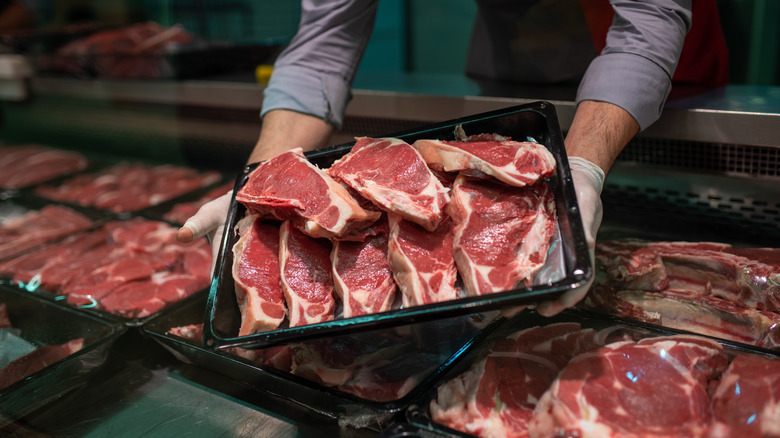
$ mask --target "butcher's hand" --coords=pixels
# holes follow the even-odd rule
[[[574,156],[569,158],[570,167],[589,252],[589,257],[592,270],[595,274],[595,259],[594,255],[597,233],[602,221],[603,209],[601,198],[601,194],[605,178],[604,171],[597,165],[583,158]],[[537,305],[536,309],[539,314],[546,316],[551,316],[560,312],[564,309],[573,306],[583,299],[592,285],[595,276],[591,276],[590,280],[585,284],[577,288],[568,291],[555,300],[542,302]]]
[[[176,237],[178,241],[185,243],[207,236],[209,241],[212,246],[212,256],[211,273],[213,274],[223,235],[227,215],[232,195],[232,190],[220,197],[208,202],[202,206],[194,216],[190,217],[178,231]]]

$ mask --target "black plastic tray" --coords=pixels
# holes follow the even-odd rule
[[[355,427],[380,428],[432,387],[438,378],[505,321],[496,311],[485,317],[466,315],[440,320],[422,322],[401,328],[408,331],[425,354],[417,356],[425,358],[410,368],[408,377],[417,376],[419,380],[406,394],[394,400],[374,401],[283,371],[251,361],[226,350],[206,349],[198,339],[188,339],[168,333],[171,328],[201,323],[206,304],[205,298],[199,301],[193,300],[180,307],[156,316],[142,326],[142,332],[158,342],[180,360],[211,370],[296,403],[321,414],[338,419],[340,423]],[[343,341],[341,345],[359,344],[366,339],[383,334],[382,329],[334,337]],[[406,349],[406,357],[412,357],[417,352]],[[428,370],[414,372],[414,367]]]
[[[443,375],[431,389],[410,404],[403,417],[398,419],[383,431],[382,436],[387,438],[414,437],[447,438],[473,438],[473,435],[450,428],[434,421],[430,412],[430,402],[437,397],[438,387],[468,370],[475,361],[480,360],[484,349],[490,346],[490,342],[531,327],[540,326],[563,322],[578,322],[584,328],[621,330],[638,338],[680,335],[691,335],[714,340],[722,345],[725,353],[730,355],[745,354],[755,354],[770,357],[780,357],[780,352],[771,351],[740,343],[732,342],[687,331],[671,329],[628,319],[610,316],[579,309],[568,309],[552,317],[544,317],[531,310],[526,310],[503,324]]]
[[[553,245],[557,257],[548,257],[548,266],[554,262],[563,267],[560,278],[548,278],[532,286],[486,295],[390,311],[372,315],[348,318],[337,318],[333,321],[266,332],[241,337],[237,336],[241,316],[236,301],[231,268],[233,263],[232,248],[237,239],[233,230],[236,224],[245,214],[245,208],[233,199],[230,208],[210,293],[204,331],[204,343],[211,348],[238,346],[245,348],[258,348],[314,338],[407,324],[458,315],[494,310],[502,307],[528,304],[555,298],[563,293],[586,283],[593,275],[580,216],[556,111],[553,105],[547,102],[536,102],[439,123],[408,132],[388,135],[402,139],[410,143],[418,139],[431,138],[450,140],[455,138],[454,129],[461,124],[466,134],[495,133],[523,141],[530,137],[547,147],[556,158],[557,172],[547,180],[555,197],[557,213],[558,245]],[[321,168],[329,167],[334,161],[350,151],[354,142],[325,148],[308,153],[309,160]],[[257,165],[247,167],[237,179],[234,192],[243,186],[249,174]]]
[[[11,385],[0,391],[0,426],[30,413],[85,383],[89,375],[103,364],[106,359],[110,346],[125,330],[125,326],[109,320],[86,314],[24,291],[0,285],[0,302],[5,303],[14,328],[22,330],[20,336],[29,342],[38,345],[60,344],[78,338],[84,338],[83,348],[67,357]]]

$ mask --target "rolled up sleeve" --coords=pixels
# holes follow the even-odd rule
[[[297,33],[288,46],[275,61],[273,74],[264,92],[261,116],[274,109],[287,109],[318,117],[332,124],[338,128],[342,127],[347,104],[351,98],[351,86],[364,51],[372,32],[378,4],[377,0],[351,1],[347,0],[329,1],[305,0],[302,4],[301,22]]]
[[[625,1],[611,0],[615,16],[607,37],[606,46],[599,56],[595,58],[589,66],[578,89],[576,101],[593,100],[612,103],[626,110],[638,123],[642,131],[658,119],[671,89],[671,79],[678,62],[685,37],[691,25],[691,1]]]

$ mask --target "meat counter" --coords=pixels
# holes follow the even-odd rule
[[[605,239],[635,233],[655,239],[726,240],[730,243],[780,247],[777,225],[780,221],[778,178],[780,150],[776,135],[780,112],[780,93],[774,88],[731,87],[724,90],[670,100],[660,122],[638,136],[620,157],[607,181],[604,192],[605,220],[601,232]],[[154,337],[166,331],[144,321],[131,328],[112,347],[104,365],[81,386],[43,408],[1,427],[9,436],[81,436],[111,433],[120,436],[168,436],[173,433],[222,434],[228,436],[376,436],[389,431],[385,426],[351,427],[330,413],[311,408],[319,395],[315,392],[301,396],[313,399],[303,404],[283,382],[269,391],[272,381],[252,382],[253,373],[242,374],[243,364],[234,366],[234,379],[197,361],[199,353],[189,345],[162,346]],[[240,167],[257,135],[257,115],[262,90],[255,86],[235,83],[202,83],[84,82],[50,78],[34,78],[30,87],[35,99],[24,104],[4,103],[2,140],[7,143],[33,142],[154,161],[172,162],[200,168],[212,168],[229,174]],[[344,128],[334,143],[360,135],[381,135],[544,98],[522,89],[518,97],[466,97],[380,90],[356,91]],[[564,132],[574,113],[570,95],[554,100]],[[661,219],[673,215],[688,218],[685,228],[636,218],[653,209]],[[403,421],[403,413],[390,409],[394,421]]]

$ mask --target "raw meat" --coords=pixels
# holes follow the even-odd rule
[[[285,299],[281,288],[279,258],[279,226],[262,220],[259,215],[250,215],[241,220],[237,225],[240,238],[233,247],[233,259],[232,274],[235,284],[235,292],[241,314],[241,325],[238,336],[244,336],[278,328],[285,317]]]
[[[289,323],[290,328],[298,326],[333,320],[335,308],[334,288],[331,273],[329,256],[331,251],[331,244],[329,240],[313,238],[304,234],[291,225],[289,221],[284,221],[280,229],[280,241],[279,258],[282,289],[286,300]]]
[[[724,299],[742,307],[776,312],[780,311],[780,249],[767,248],[739,249],[723,243],[697,242],[653,242],[636,239],[624,239],[599,242],[596,249],[596,260],[607,275],[601,283],[619,289],[631,289],[649,291],[661,291],[669,289],[686,290],[699,295],[708,295]]]
[[[32,352],[20,358],[13,361],[4,368],[0,370],[0,390],[1,390],[49,366],[82,349],[84,344],[84,339],[78,338],[59,345],[48,345],[39,347]]]
[[[444,210],[449,202],[448,191],[429,169],[418,152],[403,140],[395,138],[372,138],[362,137],[357,140],[351,151],[334,163],[327,171],[330,176],[345,183],[385,211],[394,213],[432,232],[446,216]]]
[[[311,381],[349,393],[368,400],[383,402],[398,400],[416,386],[421,376],[426,375],[444,359],[439,357],[431,358],[430,354],[420,350],[410,337],[400,336],[386,332],[369,332],[353,335],[306,342],[291,345],[292,356],[291,373]]]
[[[109,313],[129,318],[144,318],[161,310],[170,304],[181,300],[204,288],[203,280],[189,274],[169,272],[157,272],[152,274],[150,279],[128,282],[117,287],[104,297],[99,300],[99,307]]]
[[[386,217],[380,219],[381,228],[377,228],[377,234],[366,237],[363,242],[343,241],[334,241],[331,257],[335,290],[341,298],[343,305],[343,317],[347,318],[351,317],[377,313],[389,310],[394,301],[397,288],[388,261],[388,225]]]
[[[65,297],[68,303],[80,306],[84,305],[131,318],[143,317],[208,286],[210,282],[211,249],[205,238],[185,245],[175,240],[176,228],[162,222],[135,218],[130,220],[109,222],[97,230],[67,239],[0,265],[0,273],[13,273],[15,281],[28,282],[22,286],[29,290],[39,290]]]
[[[0,226],[0,259],[9,258],[22,253],[41,244],[51,242],[58,239],[90,228],[93,224],[92,220],[68,207],[53,205],[48,205],[38,210],[32,210],[20,216],[15,217],[7,221]]]
[[[351,231],[358,230],[368,227],[379,217],[379,213],[364,210],[346,190],[324,172],[308,161],[299,147],[278,155],[258,165],[250,175],[247,181],[236,195],[236,200],[244,205],[250,214],[257,214],[282,220],[288,220],[301,231],[310,236],[327,238],[343,236]]]
[[[777,313],[739,307],[733,303],[719,298],[670,289],[659,292],[653,292],[637,290],[618,290],[598,285],[589,291],[581,305],[587,307],[614,315],[660,325],[674,329],[683,330],[780,351],[780,317]]]
[[[40,283],[40,274],[44,267],[58,264],[83,253],[105,242],[106,233],[98,230],[92,232],[77,234],[64,239],[56,244],[17,256],[0,264],[0,275],[10,276],[14,282],[20,284],[29,283],[29,287],[35,288],[35,283]]]
[[[728,360],[720,344],[703,338],[683,335],[612,343],[604,347],[581,354],[570,361],[538,403],[528,431],[531,437],[569,436],[588,437],[648,437],[675,436],[702,437],[707,430],[712,417],[708,387],[726,368]]]
[[[102,77],[115,78],[152,79],[171,78],[175,72],[166,55],[173,48],[193,41],[193,36],[178,25],[163,27],[154,22],[142,22],[115,29],[102,30],[63,45],[54,54],[41,56],[39,69],[75,74],[81,76],[92,77],[97,74]]]
[[[441,302],[457,298],[458,291],[455,286],[457,275],[452,249],[453,235],[453,221],[447,217],[432,233],[392,213],[388,213],[390,232],[388,247],[388,258],[394,279],[402,293],[404,307]]]
[[[220,180],[219,172],[212,171],[200,172],[193,169],[172,165],[149,165],[141,163],[121,163],[95,173],[78,175],[56,186],[44,185],[37,187],[34,194],[49,199],[77,204],[117,213],[135,211],[158,204]]]
[[[0,188],[7,189],[14,189],[25,188],[58,177],[71,174],[86,168],[88,164],[88,160],[81,153],[54,149],[49,147],[35,144],[0,147]]]
[[[201,207],[208,202],[228,193],[233,188],[234,184],[232,181],[210,190],[200,198],[194,201],[177,203],[167,212],[163,215],[163,219],[172,222],[180,224],[184,224],[186,220],[195,215],[200,208]]]
[[[437,398],[430,403],[431,418],[439,424],[464,432],[483,437],[528,437],[527,429],[537,403],[561,370],[572,357],[598,346],[596,332],[591,329],[582,329],[578,323],[556,323],[541,327],[533,327],[493,341],[483,359],[476,361],[469,370],[448,381],[438,388]]]
[[[529,141],[519,142],[495,135],[480,135],[467,138],[462,141],[449,141],[420,139],[411,144],[417,150],[432,169],[453,172],[461,171],[471,176],[482,177],[490,176],[510,185],[520,187],[533,184],[537,181],[553,174],[556,168],[556,161],[551,152],[541,144]]]
[[[511,290],[521,286],[530,286],[534,275],[545,263],[555,229],[555,204],[553,195],[548,186],[542,183],[527,187],[519,188],[501,184],[468,179],[461,174],[457,177],[453,186],[453,198],[450,211],[455,224],[453,248],[455,261],[469,295],[473,296]]]
[[[714,392],[712,401],[714,422],[712,437],[757,438],[780,437],[780,386],[780,359],[748,354],[741,354],[732,361]]]

